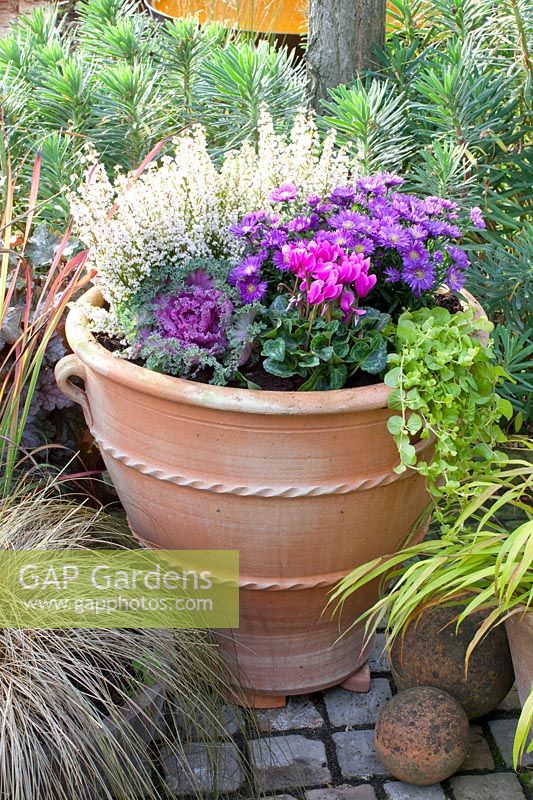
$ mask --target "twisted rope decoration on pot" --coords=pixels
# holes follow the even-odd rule
[[[409,471],[399,474],[390,471],[372,476],[338,484],[318,485],[295,487],[290,486],[280,487],[245,485],[235,485],[211,481],[197,477],[185,476],[178,473],[169,473],[162,469],[145,463],[119,451],[93,433],[95,440],[102,451],[126,466],[150,477],[183,487],[220,494],[230,494],[240,496],[291,498],[344,494],[372,489],[402,480],[413,474]],[[417,443],[414,448],[420,453],[433,443],[428,439]]]
[[[253,591],[272,591],[305,590],[323,588],[328,589],[335,585],[349,574],[350,569],[316,575],[281,578],[262,576],[240,576],[237,587],[242,590]],[[129,522],[132,532],[137,540],[145,547],[149,549],[153,548],[158,549],[151,541],[136,531]],[[217,575],[217,581],[219,585],[225,584],[234,585],[234,579],[229,577],[226,581],[222,575]]]

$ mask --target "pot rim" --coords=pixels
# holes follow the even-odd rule
[[[161,399],[225,411],[260,414],[285,415],[336,414],[351,412],[387,409],[387,401],[391,390],[384,382],[362,387],[323,391],[291,392],[245,389],[201,383],[156,372],[117,357],[97,342],[89,328],[84,303],[103,308],[105,301],[99,289],[94,287],[84,293],[80,299],[72,305],[67,317],[65,329],[68,343],[83,364],[106,378],[143,394],[155,396]],[[478,316],[485,316],[483,309],[474,297],[465,291],[464,295],[475,310]]]

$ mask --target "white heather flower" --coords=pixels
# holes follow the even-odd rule
[[[91,250],[87,265],[97,273],[96,282],[110,305],[110,313],[98,311],[90,315],[95,328],[117,336],[116,306],[127,302],[156,268],[172,264],[179,265],[196,258],[223,258],[234,262],[239,258],[240,242],[229,233],[229,227],[247,212],[258,208],[273,209],[269,196],[273,189],[286,181],[298,185],[302,202],[312,193],[328,193],[334,186],[349,183],[350,166],[345,152],[336,148],[333,133],[321,144],[313,116],[302,111],[296,119],[290,136],[276,133],[270,115],[263,109],[260,114],[257,149],[250,141],[227,153],[219,169],[209,154],[204,130],[199,125],[175,138],[175,153],[152,164],[135,180],[132,175],[116,174],[111,182],[92,145],[86,145],[81,160],[87,164],[86,182],[69,195],[78,236]],[[109,212],[113,205],[116,209],[110,218]]]

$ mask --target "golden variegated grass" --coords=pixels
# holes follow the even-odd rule
[[[157,686],[166,699],[166,723],[156,732],[161,744],[176,754],[183,773],[198,787],[186,756],[188,741],[204,743],[215,786],[219,773],[218,755],[229,738],[222,721],[221,710],[229,693],[224,665],[215,646],[204,632],[192,630],[36,630],[0,629],[0,783],[3,795],[11,800],[132,800],[138,797],[157,800],[165,796],[165,788],[157,781],[158,757],[140,734],[138,724],[153,725],[152,714],[136,705],[136,699],[149,689]],[[0,549],[129,548],[134,544],[124,521],[61,496],[55,484],[35,489],[28,481],[15,485],[11,494],[3,500],[0,516]],[[140,712],[136,725],[129,725],[122,714],[125,705]],[[199,789],[191,788],[190,793],[200,795]]]
[[[511,443],[515,445],[508,460],[503,459],[490,474],[465,484],[458,489],[457,499],[460,510],[450,529],[439,539],[425,541],[369,562],[355,569],[337,585],[329,601],[337,610],[352,593],[374,581],[379,585],[379,599],[356,622],[365,622],[365,637],[368,641],[380,623],[386,620],[388,646],[427,608],[436,605],[457,606],[457,626],[476,610],[486,610],[487,615],[468,648],[465,669],[474,649],[493,627],[502,623],[511,615],[533,606],[533,441],[520,438]],[[522,757],[533,722],[533,694],[524,706],[516,734],[513,757],[516,766]],[[501,515],[506,515],[505,525]]]

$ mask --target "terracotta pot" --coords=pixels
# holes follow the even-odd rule
[[[514,668],[516,684],[522,707],[528,698],[533,686],[533,611],[522,607],[519,612],[510,617],[505,623]]]
[[[334,391],[299,393],[256,391],[212,386],[159,374],[115,357],[96,342],[88,329],[82,306],[74,306],[67,319],[67,338],[75,354],[65,357],[57,366],[56,375],[61,391],[81,405],[136,535],[145,542],[171,549],[237,549],[240,553],[240,629],[219,634],[219,642],[227,660],[248,691],[271,697],[313,692],[342,682],[365,664],[366,654],[361,651],[362,629],[356,628],[338,638],[375,599],[375,586],[369,586],[350,597],[340,616],[323,613],[331,588],[354,567],[398,548],[429,502],[424,480],[417,472],[393,473],[398,460],[396,445],[387,430],[389,389],[384,384]],[[102,296],[93,288],[82,299],[102,306]],[[430,447],[426,440],[415,445],[420,455]],[[85,391],[70,381],[74,376],[84,380]]]

